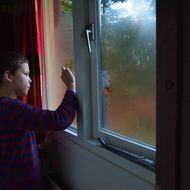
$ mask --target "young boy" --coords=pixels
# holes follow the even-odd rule
[[[45,131],[53,131],[67,128],[73,121],[77,107],[77,99],[75,93],[75,77],[68,68],[62,68],[61,78],[68,88],[63,99],[59,107],[54,111],[40,109],[32,106],[19,100],[18,97],[26,96],[30,87],[31,82],[32,82],[29,76],[29,61],[23,56],[19,54],[9,52],[9,53],[0,53],[0,189],[5,190],[41,190],[43,189],[41,181],[39,156],[34,132]]]

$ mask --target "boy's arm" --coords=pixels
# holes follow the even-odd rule
[[[75,115],[78,105],[77,98],[75,92],[75,78],[69,68],[62,68],[61,78],[67,87],[67,90],[63,99],[61,103],[58,108],[54,111],[47,110],[43,110],[22,102],[18,100],[12,100],[11,110],[11,114],[10,118],[14,118],[13,121],[12,126],[16,127],[17,130],[33,130],[37,132],[40,131],[53,131],[62,129],[66,129],[72,122],[74,119]]]
[[[11,109],[9,117],[12,118],[12,122],[14,123],[10,124],[17,130],[27,131],[25,130],[32,130],[37,132],[42,131],[53,131],[62,129],[66,129],[73,121],[74,120],[76,111],[77,111],[78,103],[76,95],[73,91],[67,90],[69,91],[66,91],[65,95],[59,107],[54,111],[40,109],[23,102],[19,100],[12,100],[12,102],[9,101],[10,107]]]

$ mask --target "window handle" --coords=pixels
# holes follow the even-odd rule
[[[91,45],[90,40],[94,40],[94,24],[91,24],[85,27],[87,41],[87,45],[88,47],[89,53],[91,53]]]
[[[90,34],[92,31],[88,29],[86,29],[86,32],[87,42],[89,53],[91,53],[91,49],[90,38]]]

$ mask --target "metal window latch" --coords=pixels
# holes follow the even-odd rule
[[[90,41],[93,40],[94,40],[94,24],[91,24],[87,26],[86,25],[85,29],[87,41],[87,44],[89,52],[91,53],[91,45]]]
[[[101,147],[106,149],[107,150],[111,151],[113,153],[117,154],[117,155],[122,157],[123,158],[130,160],[136,163],[148,168],[153,171],[155,171],[156,164],[155,161],[152,160],[143,156],[144,155],[139,155],[129,151],[121,149],[112,145],[107,144],[104,140],[103,138],[99,137],[98,139],[101,145]],[[155,186],[155,190],[159,190],[162,190],[158,188],[158,187],[157,185],[157,189],[156,188]]]

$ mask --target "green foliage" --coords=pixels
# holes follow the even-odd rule
[[[113,79],[113,83],[120,88],[126,88],[134,87],[140,91],[143,91],[154,88],[155,84],[156,60],[156,38],[155,23],[149,23],[149,20],[144,26],[142,20],[135,20],[132,16],[124,17],[119,17],[118,11],[111,10],[102,15],[102,26],[104,61],[104,67],[109,73]],[[147,20],[147,18],[144,19]]]
[[[62,12],[67,11],[72,11],[72,0],[61,0],[61,10]]]
[[[101,0],[101,2],[103,14],[105,13],[108,8],[109,10],[110,5],[115,3],[124,2],[128,0]]]

